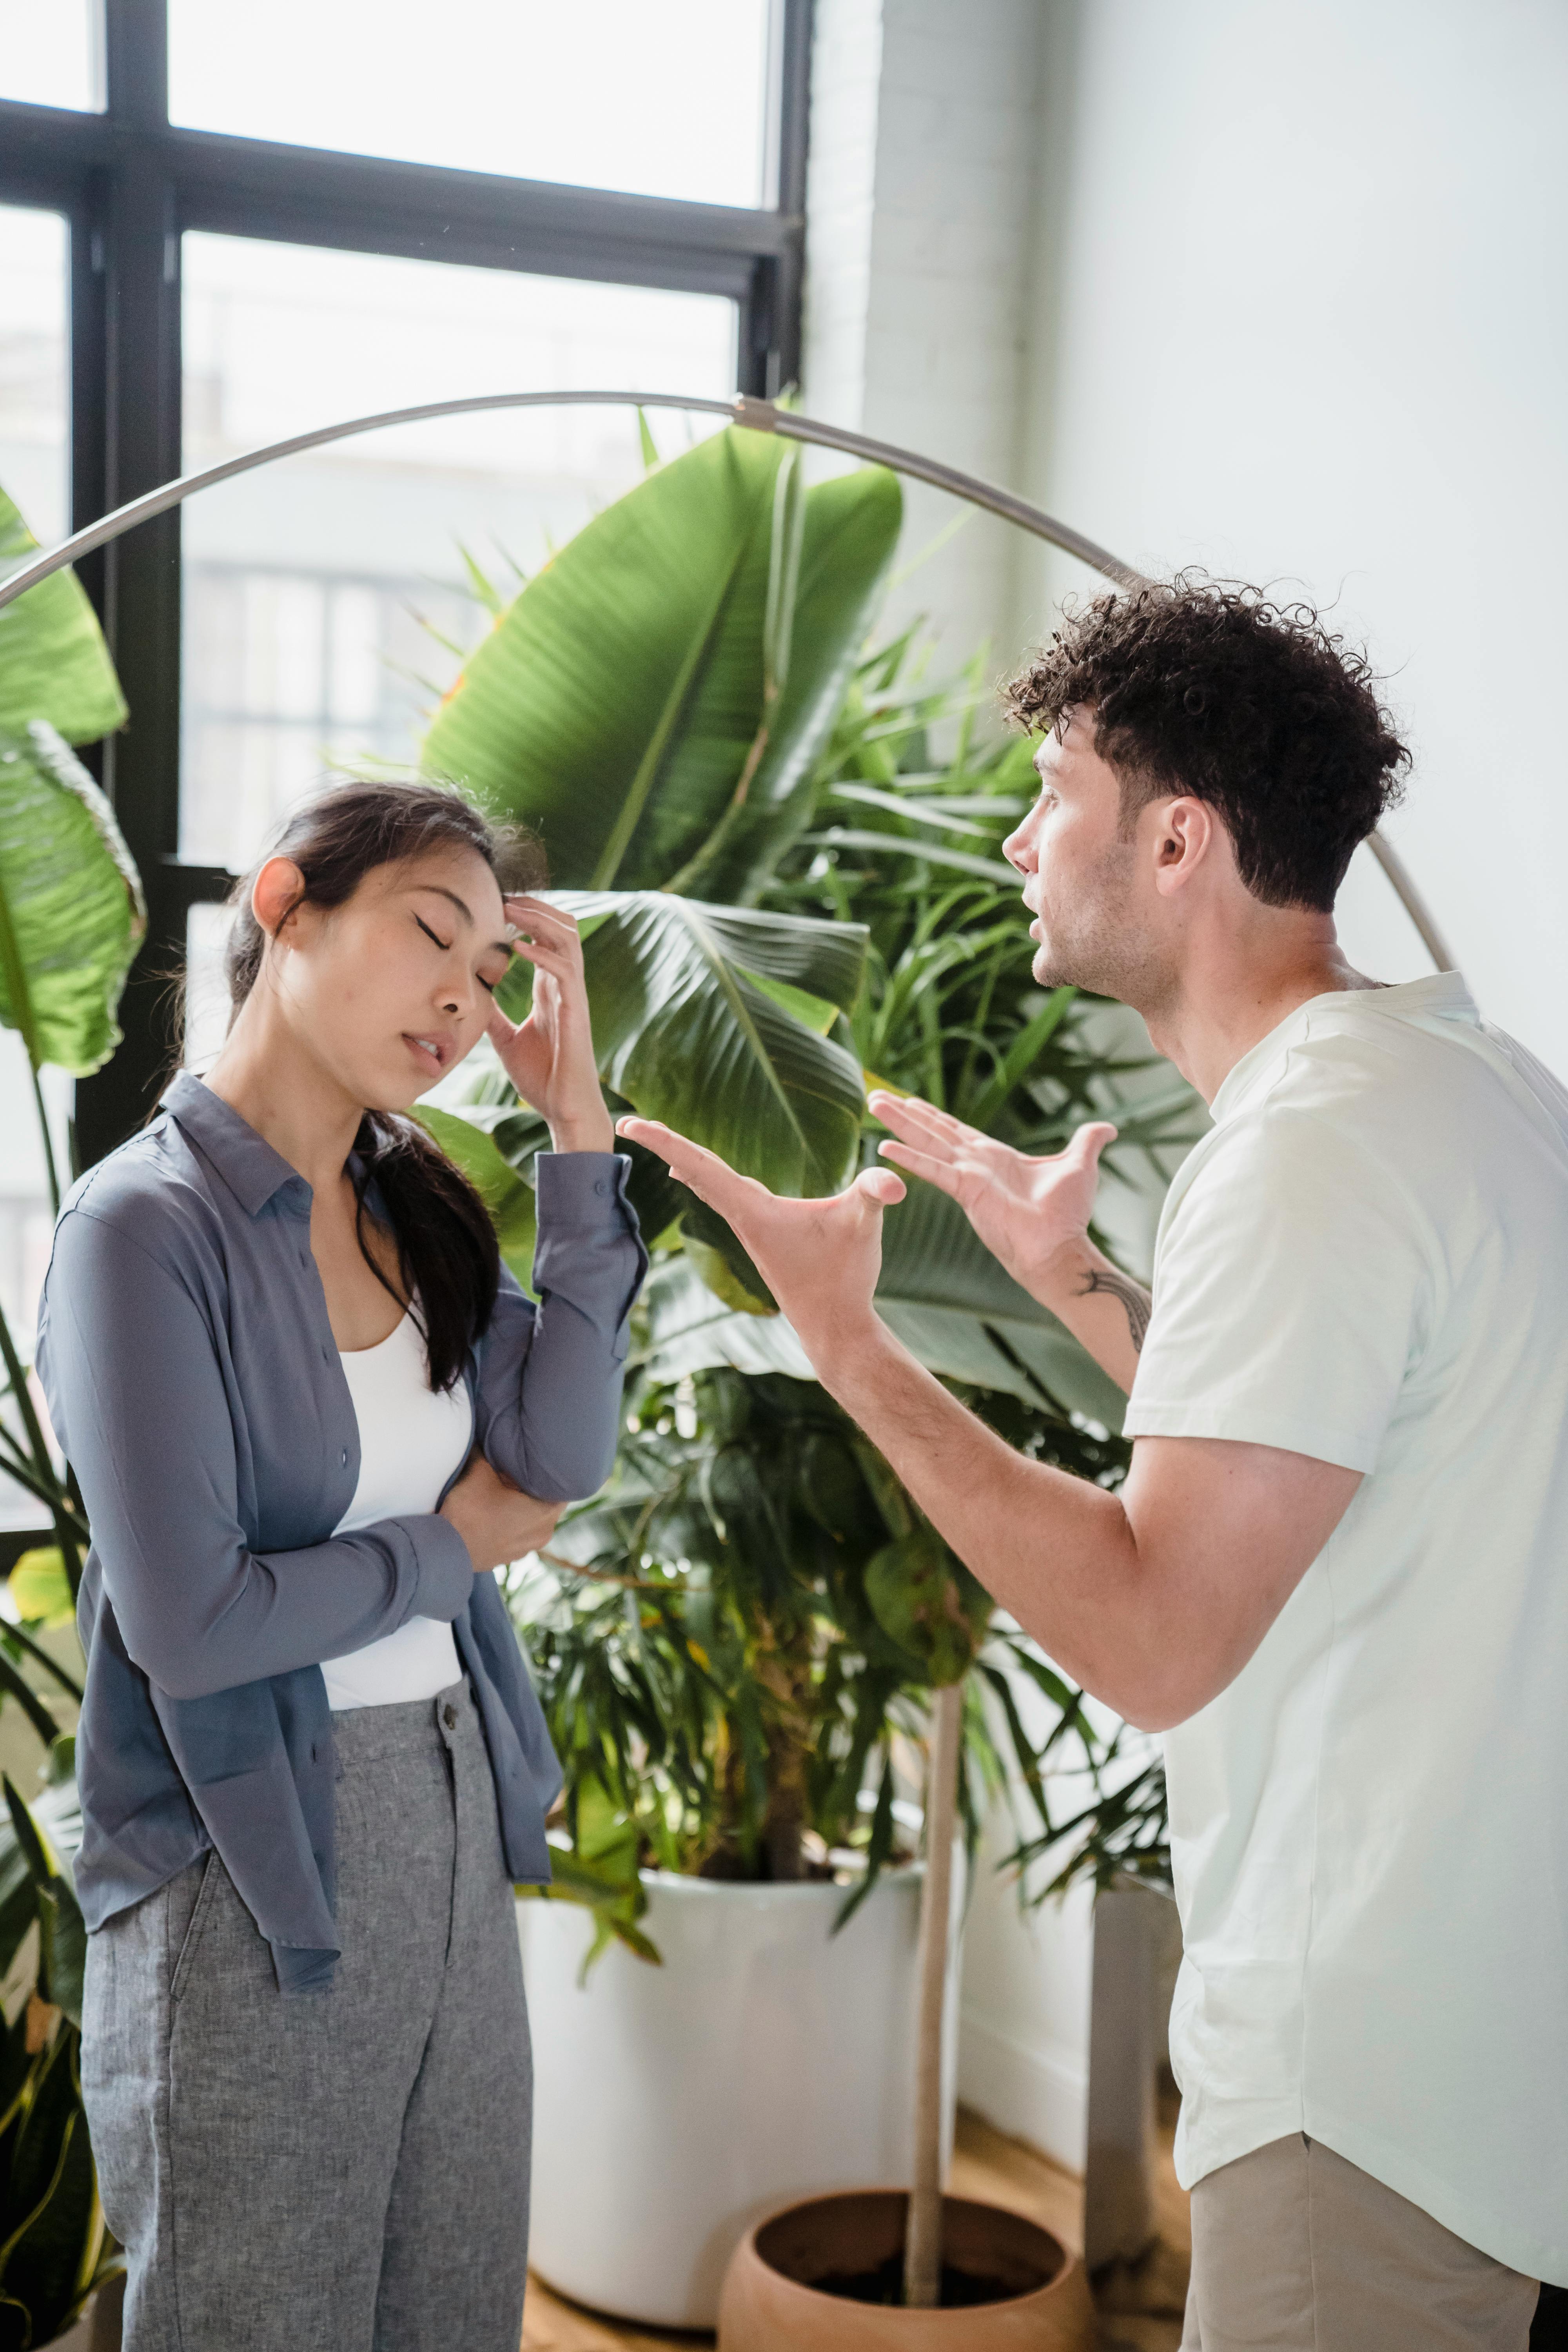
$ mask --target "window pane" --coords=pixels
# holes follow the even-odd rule
[[[424,0],[381,0],[372,21],[363,0],[169,0],[170,113],[176,123],[272,140],[567,184],[746,206],[761,203],[768,0],[594,0],[594,5],[562,6],[559,0],[461,0],[435,18]]]
[[[37,536],[47,541],[63,535],[67,518],[67,237],[64,221],[51,214],[0,206],[0,481]],[[52,1223],[30,1074],[20,1038],[13,1030],[0,1028],[0,1302],[26,1359],[30,1359],[39,1289],[47,1258]],[[0,1528],[39,1525],[41,1508],[15,1484],[0,1475]],[[58,1164],[64,1169],[65,1122],[71,1099],[70,1081],[52,1070],[45,1075]]]
[[[0,205],[0,481],[38,538],[47,544],[65,534],[68,510],[67,418],[67,307],[68,251],[66,222],[51,213]]]
[[[241,870],[334,760],[412,761],[428,711],[490,619],[466,572],[465,550],[504,594],[642,470],[634,410],[555,409],[444,420],[376,433],[281,462],[193,498],[183,509],[184,614],[181,853],[190,860]],[[584,283],[189,233],[184,240],[185,468],[341,417],[486,390],[620,386],[730,398],[734,385],[735,306],[724,298]],[[713,420],[655,414],[652,427],[667,455],[683,447]]]
[[[102,0],[0,0],[0,98],[78,110],[101,110],[104,105],[102,67]]]

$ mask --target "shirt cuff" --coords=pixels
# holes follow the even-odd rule
[[[474,1569],[465,1540],[452,1523],[438,1514],[423,1514],[406,1517],[401,1522],[407,1530],[417,1564],[417,1579],[414,1607],[409,1613],[448,1622],[460,1615],[472,1595]]]
[[[553,1227],[595,1227],[625,1223],[631,1213],[624,1196],[632,1161],[627,1154],[589,1151],[561,1153],[541,1151],[535,1158],[537,1220],[542,1230],[547,1222]]]

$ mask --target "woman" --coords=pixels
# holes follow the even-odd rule
[[[235,898],[229,1036],[205,1082],[178,1075],[153,1122],[77,1184],[59,1220],[40,1320],[38,1367],[93,1528],[79,1604],[88,1674],[77,1749],[85,1827],[77,1883],[89,1930],[82,2081],[109,2225],[127,2246],[130,2352],[517,2351],[523,2303],[531,2078],[510,1883],[549,1878],[542,1820],[561,1778],[490,1570],[545,1540],[563,1500],[594,1491],[614,1454],[628,1311],[646,1267],[595,1068],[576,927],[534,897],[503,896],[503,858],[520,855],[456,794],[424,787],[347,785],[300,812]],[[486,1034],[554,1145],[538,1160],[537,1311],[503,1267],[480,1200],[405,1113]],[[532,1014],[516,1029],[491,1001],[515,950],[535,967]]]

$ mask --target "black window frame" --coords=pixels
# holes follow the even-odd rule
[[[599,191],[266,142],[174,126],[168,121],[167,0],[101,0],[106,109],[95,114],[0,100],[0,201],[61,213],[70,228],[70,527],[74,531],[181,470],[181,238],[186,229],[730,297],[739,310],[737,392],[770,398],[798,379],[812,0],[771,0],[764,181],[773,205],[754,210]],[[121,1003],[123,1042],[107,1068],[77,1086],[77,1145],[81,1165],[90,1164],[145,1120],[173,1057],[168,978],[183,965],[189,906],[223,898],[232,879],[226,870],[183,862],[178,856],[180,734],[180,529],[178,509],[144,525],[83,563],[79,573],[101,617],[132,716],[129,727],[88,756],[111,801],[147,889],[149,929]]]

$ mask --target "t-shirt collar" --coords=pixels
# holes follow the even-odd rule
[[[1332,991],[1307,999],[1236,1063],[1224,1079],[1209,1108],[1215,1126],[1235,1116],[1260,1084],[1271,1076],[1285,1055],[1306,1035],[1313,1015],[1331,1006],[1398,1019],[1445,1018],[1479,1024],[1479,1013],[1460,972],[1437,972],[1416,981],[1367,991]]]
[[[312,1195],[306,1180],[219,1095],[188,1071],[181,1070],[162,1096],[160,1105],[200,1148],[248,1214],[254,1216],[287,1184],[297,1184],[306,1203]]]

